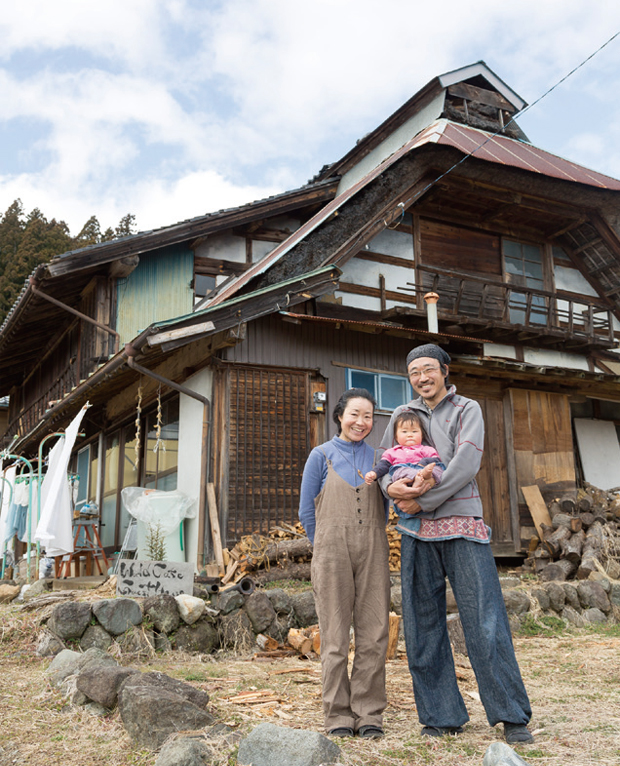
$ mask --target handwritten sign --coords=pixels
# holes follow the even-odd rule
[[[190,563],[181,563],[169,561],[155,561],[121,560],[119,564],[117,579],[117,595],[144,597],[166,594],[174,596],[184,593],[193,594],[194,566]]]

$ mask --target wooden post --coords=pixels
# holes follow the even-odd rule
[[[386,658],[388,660],[394,659],[396,656],[400,624],[400,617],[397,613],[389,612],[389,631],[388,644]]]
[[[219,519],[217,508],[214,483],[207,483],[207,494],[212,537],[216,562],[221,576],[225,574]]]

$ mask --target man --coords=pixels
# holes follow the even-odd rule
[[[408,660],[423,735],[436,736],[459,733],[469,717],[457,683],[446,620],[446,575],[450,583],[457,603],[469,655],[489,724],[503,723],[505,738],[509,744],[532,742],[533,738],[526,725],[531,718],[531,708],[515,656],[510,629],[495,564],[490,548],[490,530],[482,521],[483,510],[475,477],[479,470],[483,451],[484,426],[481,408],[477,402],[458,395],[448,381],[450,357],[441,347],[426,343],[412,350],[407,357],[407,368],[412,387],[419,397],[394,411],[381,445],[384,449],[393,446],[393,419],[404,409],[414,409],[421,417],[430,440],[446,466],[440,486],[433,487],[428,483],[420,489],[410,488],[405,480],[391,482],[388,475],[382,482],[383,489],[407,516],[399,519],[398,529],[401,533],[401,566],[403,617]]]

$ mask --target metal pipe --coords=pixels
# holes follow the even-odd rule
[[[199,535],[200,533],[200,526],[205,524],[206,516],[206,488],[209,478],[212,436],[211,421],[211,404],[208,398],[180,384],[174,382],[142,366],[135,362],[136,349],[130,344],[126,344],[124,353],[127,357],[127,363],[130,368],[167,386],[203,403],[204,407],[202,437],[202,451],[201,476],[199,496]],[[202,540],[202,550],[197,551],[202,555],[202,563],[204,567],[205,550],[203,533]]]
[[[33,293],[38,296],[92,324],[98,328],[103,330],[114,337],[114,354],[118,353],[120,342],[120,335],[105,324],[101,323],[54,298],[39,290],[35,285],[34,279],[30,277],[30,288]]]
[[[434,334],[438,333],[437,303],[439,299],[439,295],[434,292],[429,292],[423,296],[427,306],[427,315],[428,331]]]

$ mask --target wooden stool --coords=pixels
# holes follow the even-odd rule
[[[74,544],[74,552],[61,557],[56,557],[56,577],[60,579],[71,576],[71,564],[75,563],[75,577],[79,576],[79,566],[81,559],[85,559],[86,576],[92,576],[92,565],[94,560],[101,575],[107,574],[109,564],[99,536],[97,519],[78,518],[73,520]],[[102,558],[105,570],[102,566],[101,560]]]

